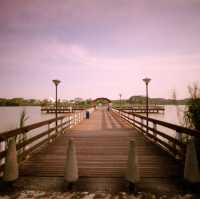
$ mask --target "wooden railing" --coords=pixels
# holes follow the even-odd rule
[[[185,157],[186,143],[183,139],[187,136],[188,137],[194,136],[195,137],[200,137],[200,132],[195,130],[190,129],[177,125],[158,120],[151,118],[148,119],[148,129],[147,126],[147,118],[144,116],[137,114],[113,108],[112,110],[122,118],[126,120],[127,122],[140,131],[148,138],[153,142],[158,145],[177,159],[182,160],[184,160]]]
[[[72,113],[81,111],[91,108],[91,107],[86,108],[80,107],[70,107],[72,108],[68,107],[58,106],[57,112],[60,113]],[[52,106],[48,106],[50,107],[41,107],[41,112],[51,113],[55,113],[56,111],[56,107]]]
[[[130,107],[125,107],[119,108],[121,107],[114,107],[119,110],[120,109],[124,111],[126,111],[136,113],[146,113],[147,109],[146,110],[146,106],[140,105],[135,105],[131,107],[129,106]],[[148,109],[148,112],[151,113],[156,113],[163,112],[165,111],[165,107],[164,106],[156,105],[150,105]]]
[[[18,161],[20,162],[29,157],[31,153],[42,147],[46,144],[51,142],[58,136],[64,133],[66,128],[71,128],[75,125],[79,123],[85,116],[85,111],[81,111],[83,112],[78,112],[67,116],[63,116],[59,117],[58,118],[57,132],[56,129],[56,120],[55,118],[25,126],[23,128],[19,128],[12,130],[6,132],[0,133],[0,173],[2,174],[5,163],[5,158],[9,139],[14,138],[16,139],[16,146],[18,157]],[[18,138],[20,137],[21,139]]]

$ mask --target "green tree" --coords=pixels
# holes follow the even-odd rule
[[[43,107],[51,105],[51,101],[47,100],[49,99],[45,99],[41,101],[41,106],[45,106]]]

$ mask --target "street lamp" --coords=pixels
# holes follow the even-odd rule
[[[146,131],[148,134],[148,114],[149,110],[148,99],[148,85],[151,80],[150,78],[144,78],[143,81],[145,82],[146,86],[146,129],[147,127]]]
[[[55,85],[56,89],[56,109],[55,113],[56,117],[56,133],[58,132],[57,125],[58,127],[57,119],[58,117],[57,104],[58,106],[57,101],[58,101],[57,98],[57,89],[58,85],[61,81],[56,79],[54,80],[52,80]]]

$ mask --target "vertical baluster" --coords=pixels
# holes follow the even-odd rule
[[[0,141],[0,152],[4,151],[5,149],[5,141]],[[0,159],[0,165],[3,164],[3,159]]]
[[[75,114],[74,112],[73,119],[73,127],[75,124]]]
[[[157,129],[157,125],[154,121],[153,123],[153,128],[155,131],[153,131],[153,134],[155,138],[155,141],[156,143],[157,133],[155,132]]]
[[[69,115],[67,119],[68,121],[68,128],[71,128],[71,116]]]
[[[182,133],[181,133],[177,131],[176,132],[176,139],[180,141],[181,143],[183,138],[182,136]],[[179,145],[176,145],[174,142],[173,144],[173,148],[179,150],[181,149],[177,146]],[[176,159],[179,159],[181,157],[176,153],[174,154]]]
[[[141,119],[141,128],[144,129],[143,125],[144,123],[144,122],[143,118],[139,118]]]
[[[130,116],[128,112],[127,116],[128,118],[128,122],[130,122],[130,117],[128,116]]]
[[[63,121],[64,118],[62,118],[61,121],[61,134],[64,134],[64,130]]]
[[[176,139],[180,141],[182,141],[182,133],[178,132],[177,130],[176,133]]]
[[[73,124],[73,115],[70,116],[70,121],[71,123],[70,128],[72,128]]]
[[[70,118],[70,128],[72,128],[73,124],[73,115],[71,115]]]
[[[50,137],[50,132],[49,131],[51,127],[50,128],[51,123],[48,123],[48,127],[47,125],[48,129],[48,142],[50,143],[51,142]]]
[[[133,121],[132,119],[133,126],[135,126],[135,121],[134,123],[135,117],[133,114],[132,117]]]
[[[71,115],[70,118],[70,128],[72,128],[73,124],[73,115]]]

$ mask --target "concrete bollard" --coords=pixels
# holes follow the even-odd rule
[[[76,147],[73,140],[71,138],[68,142],[67,150],[67,154],[65,155],[67,155],[65,165],[64,176],[64,180],[67,182],[72,183],[77,181],[79,176],[78,175],[78,168],[76,152]]]
[[[8,146],[8,147],[5,160],[5,164],[3,178],[4,181],[9,182],[13,181],[17,179],[19,175],[18,167],[17,154],[16,147],[16,143],[14,138],[13,138],[9,141]]]
[[[133,183],[137,183],[140,179],[138,164],[137,156],[136,154],[136,150],[135,141],[131,140],[129,143],[128,156],[128,166],[127,171],[126,178],[129,182],[135,184]]]
[[[188,142],[187,146],[185,162],[184,173],[184,177],[188,182],[195,183],[200,182],[200,177],[199,164],[198,162],[196,149],[194,139],[192,139]]]

